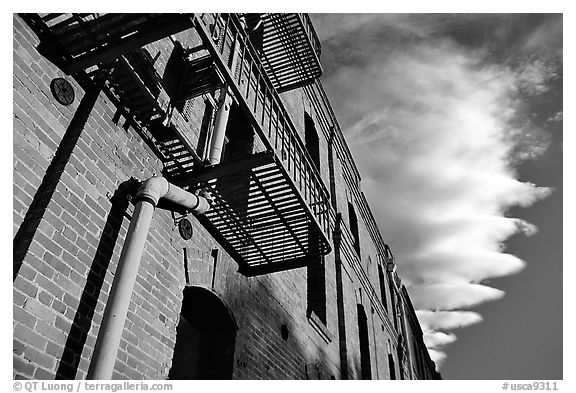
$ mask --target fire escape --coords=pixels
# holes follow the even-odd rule
[[[239,270],[245,275],[258,275],[305,266],[319,259],[312,257],[329,253],[330,210],[328,193],[289,115],[283,105],[278,93],[311,83],[320,76],[319,43],[306,14],[22,14],[23,18],[40,37],[39,51],[68,74],[104,80],[106,94],[132,118],[142,137],[157,152],[164,163],[164,174],[169,181],[192,192],[207,188],[214,197],[212,209],[197,218],[239,264]],[[171,105],[215,90],[226,84],[263,147],[247,157],[210,166],[203,162],[179,129],[168,121]],[[143,47],[150,43],[193,27],[200,37],[202,44],[200,48],[175,47],[176,57],[174,84],[170,87],[155,71],[154,60]],[[238,209],[238,183],[222,181],[236,176],[247,178],[243,207]]]
[[[319,59],[321,47],[308,14],[285,14],[245,14],[243,17],[248,28],[253,27],[254,31],[250,34],[258,37],[255,46],[260,55],[264,68],[275,88],[280,92],[286,91],[309,84],[321,76],[322,70]]]

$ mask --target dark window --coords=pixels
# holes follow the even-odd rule
[[[385,284],[385,280],[383,270],[381,265],[379,263],[378,268],[379,285],[380,287],[381,301],[386,311],[388,311],[387,304],[387,300]]]
[[[401,345],[402,341],[400,339],[399,341],[399,345],[397,349],[399,365],[399,375],[401,380],[405,379],[404,378],[403,363],[403,351]]]
[[[361,375],[363,380],[371,380],[371,364],[370,357],[369,340],[367,318],[366,314],[362,305],[358,304],[357,307],[358,317],[359,339],[360,343],[361,367]]]
[[[311,223],[308,230],[308,255],[307,280],[307,289],[308,315],[312,312],[326,325],[326,287],[325,270],[323,258],[319,251],[319,239],[317,234],[312,229]],[[319,143],[319,138],[312,118],[305,112],[305,146],[312,162],[318,170],[320,166]]]
[[[322,256],[318,255],[313,255],[309,257],[310,259],[309,264],[307,267],[307,311],[309,315],[313,311],[322,323],[326,324],[326,289],[325,270]]]
[[[424,375],[424,369],[423,364],[422,355],[416,342],[413,343],[413,348],[414,354],[416,358],[417,368],[418,372],[422,379],[423,379]]]
[[[305,146],[308,153],[313,163],[316,167],[316,169],[320,170],[320,158],[319,139],[314,122],[309,114],[305,112]]]
[[[395,295],[394,284],[392,276],[388,273],[388,280],[389,286],[391,293],[391,303],[392,317],[394,324],[395,329],[398,329],[397,322],[396,308]]]
[[[396,380],[396,375],[394,359],[392,354],[388,354],[388,362],[390,375],[390,379],[392,380]]]
[[[180,318],[177,328],[177,335],[171,367],[168,379],[232,379],[236,331],[236,326],[228,310],[222,301],[214,294],[206,289],[198,287],[187,287],[184,291],[184,297],[180,314]]]
[[[353,207],[352,203],[348,202],[349,223],[350,227],[354,240],[354,247],[359,257],[360,257],[360,244],[359,239],[358,222],[354,207]]]

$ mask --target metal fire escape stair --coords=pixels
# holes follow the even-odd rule
[[[165,109],[158,103],[158,96],[159,88],[151,83],[147,83],[142,79],[141,74],[137,73],[130,61],[126,56],[122,56],[113,63],[109,75],[109,86],[119,98],[120,102],[127,108],[129,108],[135,118],[143,124],[149,124],[153,121],[158,120],[162,120],[165,116]]]
[[[214,197],[213,209],[197,218],[239,264],[240,271],[247,275],[264,274],[304,266],[320,260],[316,257],[330,252],[330,210],[328,193],[269,77],[265,68],[239,22],[238,16],[232,14],[162,15],[111,15],[97,16],[87,14],[64,17],[49,15],[42,17],[28,18],[28,22],[39,34],[42,44],[55,50],[52,56],[66,72],[83,72],[84,68],[94,65],[109,72],[109,90],[143,128],[156,149],[160,152],[165,165],[164,174],[171,182],[192,191],[208,187]],[[146,57],[140,46],[191,26],[195,27],[218,72],[218,78],[223,77],[266,150],[238,160],[205,167],[177,127],[165,123],[166,108],[160,96],[164,87],[158,76],[146,68]],[[201,61],[191,59],[187,67],[198,65],[198,69],[211,69],[204,56]],[[234,50],[240,56],[235,70],[230,69],[230,57]],[[178,90],[186,99],[195,86],[183,84],[184,89]],[[240,209],[238,200],[243,192],[245,205]],[[236,181],[234,177],[245,179],[244,183]],[[201,81],[209,81],[214,74]],[[164,23],[173,24],[169,29]]]
[[[160,77],[151,65],[151,59],[147,52],[141,49],[137,49],[122,56],[112,63],[107,64],[105,68],[110,68],[108,79],[108,87],[139,124],[145,125],[147,129],[154,138],[155,145],[162,154],[161,159],[164,165],[164,172],[169,178],[170,174],[187,172],[201,160],[193,154],[193,148],[174,126],[165,124],[167,104],[161,105],[164,100],[159,98],[162,87]]]
[[[22,14],[24,19],[33,24],[39,24],[39,29],[49,33],[52,39],[41,44],[38,50],[64,71],[69,74],[80,72],[91,66],[115,60],[123,54],[131,50],[184,30],[191,27],[189,18],[182,14],[45,14],[37,19],[34,14]]]

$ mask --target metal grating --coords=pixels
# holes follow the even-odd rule
[[[113,61],[126,52],[192,27],[189,20],[184,14],[90,14],[20,14],[25,20],[43,34],[48,34],[50,39],[43,42],[38,50],[68,74],[74,74],[96,64]]]
[[[255,50],[245,35],[235,15],[227,14],[204,14],[194,17],[194,23],[203,40],[204,45],[210,52],[240,106],[245,112],[258,136],[268,150],[274,152],[277,160],[289,177],[295,189],[317,224],[324,234],[326,243],[329,238],[329,196],[325,186],[298,133],[276,90],[273,86]],[[234,49],[241,55],[235,71],[230,70],[228,58]]]
[[[160,89],[158,85],[158,79],[151,73],[147,79],[142,72],[139,73],[134,70],[135,59],[139,57],[137,52],[126,56],[122,56],[113,63],[108,85],[125,108],[126,107],[137,120],[145,124],[149,124],[153,120],[164,119],[165,113],[159,104],[157,99]]]
[[[154,121],[149,125],[148,130],[154,138],[156,146],[163,156],[161,159],[164,165],[163,172],[165,177],[170,178],[176,174],[185,173],[192,170],[195,165],[201,160],[193,152],[193,147],[179,133],[173,125],[166,126],[160,121]]]
[[[292,122],[265,70],[255,49],[245,34],[237,16],[229,14],[204,14],[194,17],[194,23],[203,40],[204,47],[209,50],[216,64],[257,134],[269,153],[273,155],[275,170],[282,174],[277,183],[264,182],[258,187],[258,172],[253,169],[248,200],[257,197],[255,185],[264,196],[279,188],[288,191],[295,204],[290,210],[274,209],[275,205],[286,201],[276,199],[276,195],[272,193],[270,198],[266,198],[272,210],[277,217],[276,221],[267,222],[268,216],[261,219],[271,228],[263,241],[273,242],[277,235],[279,240],[263,249],[259,258],[258,249],[254,244],[251,254],[240,254],[242,247],[234,253],[234,249],[245,243],[252,234],[248,232],[237,235],[240,227],[250,227],[251,221],[242,221],[243,212],[234,201],[229,201],[221,190],[215,189],[235,213],[228,217],[228,222],[238,221],[236,229],[223,232],[221,243],[229,243],[231,252],[254,274],[287,269],[310,264],[307,256],[330,253],[330,212],[329,195]],[[235,70],[230,70],[230,57],[235,50],[240,56]],[[255,212],[248,210],[248,217]],[[236,239],[234,236],[248,236]]]
[[[268,13],[264,14],[244,14],[248,26],[258,26],[258,21],[262,20],[259,28],[249,32],[253,44],[260,53],[263,64],[274,87],[280,92],[286,91],[309,84],[322,75],[322,67],[319,59],[320,53],[320,43],[307,14],[287,13]]]
[[[192,53],[188,50],[184,50],[180,42],[176,41],[173,50],[166,66],[164,81],[169,94],[174,102],[181,103],[206,93],[211,92],[219,88],[223,85],[223,79],[218,72],[210,55],[199,56],[198,53]]]
[[[214,198],[213,208],[198,218],[208,230],[227,250],[239,263],[241,272],[247,275],[253,275],[269,273],[307,265],[310,257],[326,254],[329,250],[326,243],[319,241],[322,235],[316,225],[311,225],[308,213],[296,195],[289,179],[275,161],[234,175],[236,179],[243,178],[249,181],[246,188],[242,181],[227,181],[211,180],[206,184]],[[238,202],[244,204],[244,208],[238,208]]]

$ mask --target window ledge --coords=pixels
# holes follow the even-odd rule
[[[319,334],[326,343],[330,343],[333,338],[326,325],[319,318],[314,311],[307,311],[307,318],[310,324]]]

